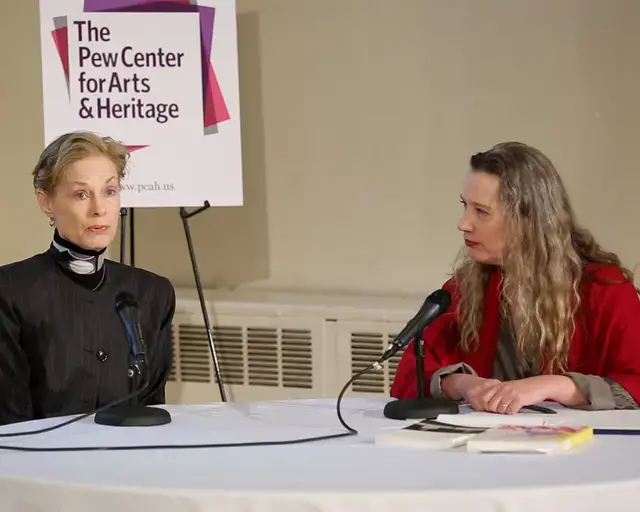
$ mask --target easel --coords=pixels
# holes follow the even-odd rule
[[[198,208],[192,212],[188,212],[183,206],[179,210],[183,225],[200,304],[207,335],[220,395],[222,402],[226,402],[227,400],[221,374],[217,352],[207,310],[203,289],[197,264],[188,220],[192,217],[210,208],[210,201],[205,201],[204,206]],[[126,234],[127,216],[130,220],[129,226],[130,230],[130,266],[135,267],[134,212],[134,208],[120,208],[121,221],[120,246],[120,262],[126,265]]]

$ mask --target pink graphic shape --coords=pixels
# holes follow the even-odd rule
[[[204,126],[208,127],[216,125],[231,118],[223,97],[213,68],[209,61],[208,70],[208,77],[205,94],[204,115]]]
[[[67,26],[63,26],[52,31],[52,36],[63,68],[64,74],[68,85],[69,77],[69,60],[68,37],[68,30]]]

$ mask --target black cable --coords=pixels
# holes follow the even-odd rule
[[[342,416],[341,411],[340,405],[343,397],[348,388],[359,378],[364,374],[373,369],[380,369],[379,363],[377,362],[365,368],[359,372],[353,375],[349,380],[344,386],[340,392],[336,404],[336,410],[338,418],[340,422],[347,431],[353,434],[358,434],[358,432],[346,423]]]
[[[55,430],[71,424],[103,411],[126,402],[127,401],[136,397],[146,389],[147,385],[144,386],[144,387],[126,396],[122,399],[113,402],[92,411],[70,419],[61,423],[52,426],[30,431],[5,433],[0,433],[0,438],[13,437],[40,434]],[[1,445],[0,449],[5,449]]]
[[[103,446],[67,447],[32,447],[0,445],[0,450],[6,450],[28,452],[66,452],[89,451],[117,451],[144,450],[222,448],[258,446],[290,445],[333,439],[357,435],[358,431],[348,425],[342,417],[341,408],[342,399],[348,388],[363,374],[373,369],[380,369],[380,365],[376,362],[352,376],[339,393],[336,404],[337,417],[347,431],[341,433],[305,438],[277,441],[261,441],[230,443],[208,444],[162,445]],[[96,410],[79,416],[53,426],[31,431],[22,432],[0,433],[0,437],[13,437],[40,434],[61,428],[88,417],[101,411],[122,403],[140,394],[146,388],[146,384],[143,388],[122,399],[102,407]]]
[[[354,435],[353,431],[323,436],[277,441],[264,441],[229,443],[205,444],[165,445],[141,445],[119,446],[95,446],[73,447],[24,447],[0,445],[0,449],[5,450],[28,452],[66,452],[89,451],[123,451],[146,450],[194,449],[215,448],[249,447],[250,446],[268,446],[298,444],[309,442],[339,438]]]

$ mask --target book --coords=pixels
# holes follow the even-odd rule
[[[564,424],[566,420],[561,415],[551,415],[522,411],[517,414],[513,415],[502,414],[490,412],[475,412],[463,414],[440,414],[436,419],[438,422],[457,426],[481,428],[495,428],[504,425],[537,426],[552,426]]]
[[[545,414],[523,409],[514,415],[510,415],[461,409],[461,414],[441,414],[435,419],[442,423],[468,427],[475,427],[494,428],[504,424],[509,425],[536,426],[557,426],[562,425],[575,426],[590,425],[594,431],[594,436],[603,435],[640,435],[640,410],[585,410],[569,408],[557,405],[553,407],[556,414]]]
[[[485,428],[468,427],[444,424],[435,420],[431,420],[425,419],[405,427],[397,429],[392,429],[381,432],[375,436],[374,441],[375,445],[388,446],[398,446],[413,447],[437,449],[442,448],[455,448],[465,445],[471,437],[485,431]]]
[[[528,453],[553,454],[565,452],[593,438],[594,434],[592,427],[585,426],[547,425],[528,426],[505,424],[497,427],[490,428],[468,440],[466,447],[467,451],[481,453]]]

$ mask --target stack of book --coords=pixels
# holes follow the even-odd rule
[[[640,411],[580,411],[559,409],[555,414],[538,414],[525,412],[514,415],[505,415],[480,412],[452,415],[441,415],[435,420],[421,420],[403,428],[386,430],[376,436],[375,441],[376,445],[415,447],[435,449],[454,449],[477,453],[527,453],[550,454],[562,453],[589,442],[597,435],[640,435]]]

